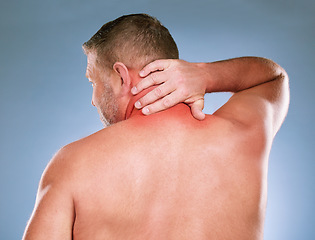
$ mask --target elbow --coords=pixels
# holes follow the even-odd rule
[[[276,76],[275,79],[281,79],[283,81],[288,83],[289,79],[288,75],[284,68],[282,67],[278,64],[272,61],[273,66],[274,70]]]
[[[287,83],[287,85],[289,81],[289,77],[286,71],[285,72],[285,68],[284,70],[280,65],[279,67],[280,69],[279,70],[280,74],[279,74],[283,81]]]
[[[273,62],[274,66],[275,77],[271,80],[274,81],[274,80],[278,82],[279,90],[284,99],[285,105],[289,105],[290,94],[289,83],[289,78],[288,74],[283,67],[282,67],[276,63]]]
[[[289,79],[287,72],[282,68],[281,69],[281,74],[279,75],[279,79],[281,83],[280,88],[281,93],[279,98],[279,102],[278,113],[281,117],[280,116],[280,121],[278,129],[278,131],[280,127],[283,123],[288,113],[290,100],[290,96]]]

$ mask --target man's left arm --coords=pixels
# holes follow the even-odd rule
[[[60,150],[48,165],[44,172],[40,182],[35,205],[33,212],[24,233],[23,240],[52,239],[72,239],[72,231],[75,215],[73,199],[70,191],[69,176],[67,176],[66,171],[70,169],[64,166],[65,158],[64,150]]]

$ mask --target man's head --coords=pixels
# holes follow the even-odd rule
[[[83,48],[88,58],[87,76],[93,83],[93,91],[92,104],[96,106],[103,122],[107,125],[123,120],[125,116],[126,109],[131,97],[130,90],[132,86],[136,83],[138,75],[136,74],[147,64],[158,59],[178,59],[178,50],[176,44],[169,32],[157,19],[145,14],[133,14],[120,17],[103,25],[101,28],[90,40],[83,44]]]

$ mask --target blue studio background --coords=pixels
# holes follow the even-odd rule
[[[181,58],[190,61],[212,61],[241,56],[250,55],[266,57],[274,60],[286,69],[290,77],[291,101],[289,112],[284,124],[275,139],[270,158],[268,178],[269,183],[267,212],[265,226],[265,240],[308,240],[315,239],[314,229],[315,225],[314,150],[314,76],[315,36],[314,1],[310,0],[149,0],[120,1],[110,0],[55,0],[51,1],[39,0],[1,0],[0,7],[0,159],[0,239],[20,239],[33,208],[38,184],[42,171],[55,152],[62,146],[103,128],[96,110],[91,105],[92,88],[85,77],[86,58],[81,49],[82,43],[89,39],[104,23],[125,14],[144,12],[157,17],[170,31],[178,45]],[[230,96],[226,94],[209,94],[206,99],[205,112],[210,113],[224,102]]]

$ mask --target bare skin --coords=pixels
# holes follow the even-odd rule
[[[92,135],[70,144],[59,151],[46,168],[41,181],[34,211],[23,239],[72,239],[231,239],[254,240],[263,239],[263,227],[267,195],[267,177],[268,157],[273,139],[285,117],[289,100],[288,79],[286,73],[277,65],[270,61],[254,58],[232,60],[221,63],[190,65],[194,70],[207,72],[206,82],[199,85],[205,89],[185,94],[188,104],[180,103],[164,111],[146,116],[139,110],[133,107],[139,98],[142,107],[157,99],[163,99],[169,91],[167,87],[157,95],[153,91],[143,97],[150,88],[134,96],[126,90],[136,86],[139,91],[150,86],[146,81],[153,82],[149,74],[141,83],[137,71],[129,70],[120,63],[114,66],[114,70],[110,81],[120,110],[115,115],[119,122]],[[201,116],[202,105],[200,95],[202,91],[206,92],[221,91],[231,91],[236,92],[229,101],[212,115],[206,115],[203,121],[196,120],[190,113],[189,105],[199,100],[194,116]],[[147,114],[169,107],[160,103],[146,107],[150,110]],[[167,62],[169,66],[181,66],[189,63],[172,60]],[[164,72],[172,68],[159,61],[149,72],[162,64]],[[89,78],[96,82],[95,68],[91,67]],[[155,75],[155,81],[168,82],[162,75]],[[235,84],[236,74],[243,77],[242,83]],[[98,95],[94,89],[93,104],[97,106]],[[243,63],[253,69],[248,72],[243,69]],[[233,70],[225,70],[224,77],[219,71],[234,66]],[[197,77],[195,81],[204,81],[203,77]],[[173,79],[174,74],[170,72],[168,76]],[[122,85],[116,83],[122,79]],[[190,81],[183,79],[183,84]],[[124,116],[127,120],[121,121]]]

